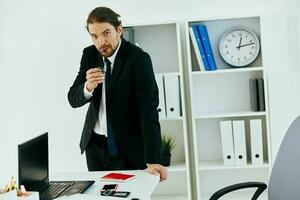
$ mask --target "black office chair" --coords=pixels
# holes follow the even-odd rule
[[[298,116],[292,123],[288,129],[283,139],[281,144],[275,161],[272,170],[269,182],[268,195],[268,200],[300,200],[300,116]],[[258,188],[250,200],[256,200],[260,195],[267,187],[266,183],[258,182],[246,182],[232,185],[219,190],[213,194],[210,198],[210,200],[216,200],[228,193],[238,190],[246,188]]]

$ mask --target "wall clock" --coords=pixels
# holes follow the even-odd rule
[[[253,62],[254,62],[257,57],[258,57],[260,50],[260,44],[258,36],[251,30],[247,28],[239,27],[235,28],[233,28],[225,32],[221,37],[219,43],[219,51],[222,58],[225,62],[232,66],[237,67],[243,67],[247,66]]]

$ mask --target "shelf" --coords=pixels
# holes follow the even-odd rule
[[[196,116],[195,119],[202,119],[215,118],[219,118],[236,117],[244,117],[261,116],[265,116],[266,114],[266,112],[264,111],[259,112],[247,111],[241,111],[237,112],[216,112],[206,113],[199,115]]]
[[[156,196],[151,196],[151,200],[186,200],[188,199],[187,195],[156,195],[158,196],[154,195]]]
[[[186,45],[188,64],[189,88],[191,102],[190,109],[192,116],[192,128],[193,144],[192,149],[196,158],[195,163],[195,185],[193,188],[197,194],[196,198],[202,200],[209,200],[213,193],[223,187],[243,181],[251,181],[255,180],[260,181],[268,180],[271,165],[271,161],[269,139],[269,126],[268,111],[252,111],[250,107],[259,102],[253,101],[254,97],[254,92],[250,88],[250,79],[261,79],[265,80],[263,89],[258,94],[258,88],[255,92],[256,96],[264,94],[264,102],[265,108],[268,104],[268,86],[266,82],[267,74],[266,66],[263,65],[263,48],[255,61],[245,67],[236,68],[231,66],[225,62],[220,54],[219,47],[220,40],[225,32],[236,27],[246,27],[255,33],[262,41],[260,28],[261,24],[261,19],[257,16],[250,16],[248,17],[228,18],[216,19],[212,20],[208,19],[200,19],[186,22]],[[238,151],[238,147],[245,148],[248,158],[250,157],[251,137],[251,127],[250,120],[257,119],[261,120],[262,146],[265,156],[266,162],[259,165],[253,165],[251,161],[244,165],[225,166],[223,160],[223,148],[224,140],[232,140],[233,149]],[[209,41],[204,41],[210,43],[211,49],[218,70],[211,71],[199,71],[203,66],[203,60],[201,61],[203,53],[203,49],[199,48],[196,37],[203,35],[203,32],[198,33],[194,30],[190,31],[196,24],[201,24],[206,26],[209,37]],[[241,191],[235,191],[220,198],[226,200],[245,200],[251,199],[255,191],[246,189]],[[228,126],[226,139],[220,127],[220,121],[244,121],[243,126]],[[240,33],[230,36],[236,39],[239,37],[239,42],[245,44],[246,36]],[[239,133],[244,134],[243,140],[246,144],[240,142],[237,136]],[[228,47],[228,52],[231,53],[236,51],[230,52],[230,48],[234,48],[236,43],[221,47]],[[211,50],[208,43],[204,48],[204,54],[207,53],[206,49]],[[265,191],[263,197],[268,196]],[[266,198],[259,198],[259,200],[268,199]],[[242,54],[237,52],[238,57]]]
[[[185,163],[172,163],[170,164],[172,165],[167,167],[169,173],[170,172],[181,172],[179,171],[183,172],[187,171],[187,167],[186,167]]]
[[[267,163],[262,164],[264,165],[254,165],[250,164],[244,165],[226,166],[223,164],[223,160],[215,160],[211,161],[200,161],[198,170],[223,170],[240,169],[246,169],[267,168],[265,169],[269,168],[269,164]]]
[[[182,120],[183,120],[183,117],[180,117],[176,118],[163,118],[159,120],[162,121],[174,121],[179,120],[177,121]]]
[[[160,105],[163,112],[167,109],[166,103],[172,104],[166,97],[167,96],[171,99],[176,97],[176,105],[171,105],[177,108],[177,103],[179,102],[178,108],[182,109],[182,115],[168,115],[169,117],[159,119],[161,127],[161,133],[172,137],[176,141],[176,145],[172,153],[172,161],[182,161],[181,163],[175,162],[171,162],[171,166],[167,167],[168,172],[172,172],[172,176],[169,176],[167,180],[161,183],[156,187],[154,195],[156,199],[176,199],[177,194],[181,195],[185,195],[182,199],[192,200],[186,197],[191,197],[189,186],[190,185],[188,165],[184,161],[189,159],[186,137],[187,133],[187,128],[185,114],[185,95],[184,97],[185,91],[183,77],[182,53],[180,31],[181,33],[180,24],[178,21],[167,22],[162,22],[129,24],[125,25],[132,28],[134,43],[138,43],[140,47],[146,50],[151,56],[153,66],[153,70],[156,76],[156,80],[160,95],[159,98],[160,101],[165,103]]]
[[[259,71],[263,71],[263,67],[247,67],[243,68],[236,68],[222,69],[211,71],[194,71],[193,70],[192,75],[205,75],[222,74],[231,73],[244,72]]]
[[[220,199],[224,200],[250,200],[253,195],[255,191],[256,190],[252,190],[248,192],[232,192],[225,195]],[[212,193],[208,193],[210,194],[205,194],[201,196],[201,200],[209,200],[209,198],[214,194]],[[259,200],[267,200],[267,193],[265,190],[260,196],[258,199]]]

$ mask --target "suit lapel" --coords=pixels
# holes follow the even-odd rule
[[[110,85],[108,93],[108,99],[110,98],[115,85],[119,77],[124,65],[123,65],[125,61],[125,56],[126,42],[123,38],[121,44],[121,45],[117,53],[114,64],[112,74]]]

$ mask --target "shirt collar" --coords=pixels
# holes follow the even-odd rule
[[[117,54],[122,42],[122,39],[120,39],[120,41],[116,50],[113,55],[107,58],[112,64],[112,66],[114,62]]]

